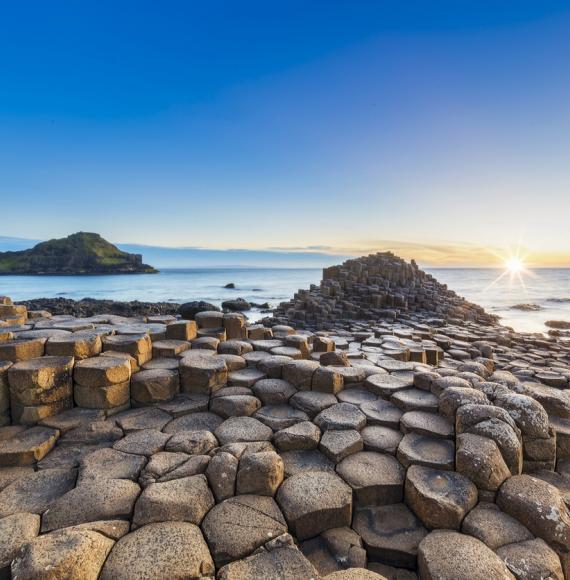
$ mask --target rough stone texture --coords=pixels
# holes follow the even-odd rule
[[[0,517],[4,517],[15,513],[24,512],[43,514],[55,501],[75,486],[76,476],[75,470],[63,469],[47,469],[36,472],[27,473],[13,481],[0,492]]]
[[[418,518],[402,503],[364,508],[356,511],[353,524],[355,531],[361,536],[370,560],[374,560],[398,567],[415,568],[418,549],[420,543],[427,533]]]
[[[518,475],[510,478],[502,485],[497,498],[497,505],[505,512],[523,523],[531,532],[547,541],[550,545],[561,551],[570,551],[570,514],[558,489],[549,483],[527,475]]]
[[[35,514],[23,513],[17,513],[0,519],[0,577],[9,577],[10,564],[22,546],[26,543],[32,540],[38,535],[40,528],[40,516]]]
[[[205,536],[217,566],[222,566],[237,559],[246,557],[252,553],[259,547],[287,531],[285,520],[276,503],[272,498],[253,495],[240,495],[221,502],[210,511],[205,518],[202,526]]]
[[[332,473],[321,471],[300,472],[288,478],[281,486],[277,494],[277,501],[288,523],[290,530],[301,540],[314,536],[325,530],[350,525],[352,514],[352,489],[336,475]]]
[[[497,579],[506,580],[514,578],[500,558],[491,550],[481,542],[472,537],[449,531],[433,531],[420,544],[418,552],[418,565],[420,577],[428,579],[449,580],[482,580]]]
[[[402,501],[405,470],[396,459],[388,455],[364,451],[349,456],[341,461],[337,466],[337,472],[350,486],[354,490],[356,502],[359,506],[392,504]]]
[[[48,454],[54,446],[59,436],[58,430],[37,426],[39,427],[33,427],[17,434],[15,438],[0,440],[0,467],[30,465],[40,460]]]
[[[284,477],[284,466],[283,461],[277,453],[272,451],[244,455],[240,460],[236,483],[236,493],[240,495],[247,494],[252,494],[264,496],[273,496],[282,482]]]
[[[564,576],[559,556],[541,538],[518,543],[507,545],[497,550],[497,554],[505,563],[513,575],[519,580],[531,580],[537,578],[548,578],[554,580],[564,580]]]
[[[462,434],[457,437],[456,470],[474,482],[477,487],[484,490],[496,491],[505,480],[511,475],[496,443],[492,440],[478,435]]]
[[[507,544],[523,542],[534,538],[533,534],[522,524],[516,519],[504,512],[495,503],[479,503],[474,509],[469,512],[463,521],[462,526],[462,532],[470,535],[480,540],[490,548],[495,551],[499,548]]]
[[[62,578],[80,578],[88,580],[96,580],[105,561],[114,544],[112,540],[96,532],[87,530],[75,529],[71,530],[61,530],[40,536],[25,545],[12,564],[12,578],[27,579],[58,580]]]
[[[127,518],[131,516],[135,502],[140,492],[140,487],[132,481],[119,479],[96,479],[80,485],[58,498],[49,506],[49,510],[42,517],[42,532],[49,531],[88,522],[109,519],[116,519]]]
[[[414,465],[409,468],[406,475],[405,490],[406,502],[428,529],[454,529],[459,530],[464,517],[477,503],[478,495],[476,486],[467,478],[457,473],[437,470],[421,466]]]
[[[206,543],[199,528],[191,523],[183,522],[161,522],[147,525],[126,535],[117,542],[106,561],[100,576],[101,580],[128,580],[134,578],[199,578],[213,576],[215,568]]]
[[[192,477],[186,477],[162,483],[155,483],[148,486],[139,497],[134,508],[133,525],[138,527],[151,523],[167,521],[184,521],[199,525],[208,511],[215,505],[214,498],[208,486],[205,475],[196,475]]]
[[[246,559],[226,565],[218,573],[218,580],[237,580],[262,578],[266,580],[298,580],[302,578],[317,578],[316,570],[300,551],[291,547],[285,547],[267,552],[263,551]]]

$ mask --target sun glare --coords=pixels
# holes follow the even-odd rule
[[[524,264],[521,258],[513,257],[506,260],[505,264],[506,268],[510,273],[514,274],[519,273],[524,270]]]

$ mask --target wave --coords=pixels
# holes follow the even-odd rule
[[[562,303],[570,303],[570,298],[550,298],[546,299],[547,302]]]

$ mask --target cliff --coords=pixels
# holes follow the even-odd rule
[[[124,252],[95,233],[78,232],[62,239],[55,239],[40,243],[28,250],[7,252],[0,252],[0,274],[9,275],[70,275],[156,273],[154,268],[142,262],[142,255]]]

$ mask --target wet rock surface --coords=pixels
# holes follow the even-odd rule
[[[211,578],[418,578],[568,578],[570,565],[570,341],[564,336],[514,333],[416,268],[386,253],[327,268],[321,285],[299,293],[263,324],[249,325],[243,314],[222,312],[203,302],[162,313],[161,307],[113,312],[88,302],[70,313],[47,312],[49,304],[37,303],[37,314],[2,297],[0,357],[0,573],[25,578],[48,577],[117,578],[170,577]]]

